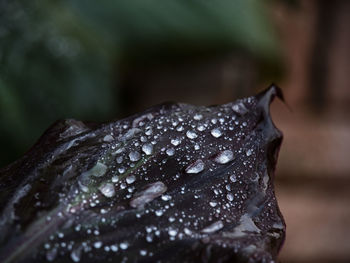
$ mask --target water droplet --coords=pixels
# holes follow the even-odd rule
[[[146,256],[147,254],[147,250],[140,250],[140,255],[142,256]]]
[[[134,175],[129,175],[131,176],[126,177],[126,180],[127,184],[131,184],[135,182],[136,178]]]
[[[201,120],[203,117],[203,115],[199,114],[195,114],[193,118],[195,119],[193,120]]]
[[[172,228],[171,227],[168,231],[169,236],[176,236],[177,234],[177,230]]]
[[[110,247],[113,252],[117,252],[118,250],[118,246],[116,245],[111,245]]]
[[[153,133],[152,128],[148,128],[145,132],[145,134],[149,136],[152,135],[152,131]]]
[[[106,183],[102,185],[99,188],[100,192],[106,197],[110,198],[114,196],[115,194],[115,189],[113,184],[109,183]]]
[[[123,156],[118,156],[116,160],[118,164],[121,164],[123,161]]]
[[[181,143],[180,139],[176,138],[175,139],[171,139],[171,144],[175,146],[177,146]]]
[[[103,141],[108,142],[112,142],[114,138],[112,138],[114,137],[110,135],[106,135],[103,139]]]
[[[131,199],[130,204],[130,206],[135,208],[138,207],[142,206],[160,196],[165,192],[166,192],[167,188],[165,184],[159,181],[158,182],[152,183],[148,185],[146,189],[140,192],[135,194],[135,196]]]
[[[113,183],[115,183],[119,181],[119,176],[113,176],[111,180],[112,180]]]
[[[214,161],[220,164],[225,164],[233,160],[233,152],[229,150],[224,150],[226,151],[223,151],[217,154],[217,155],[214,160],[216,160]]]
[[[101,241],[97,241],[95,242],[94,242],[93,246],[97,249],[101,248],[103,243]]]
[[[141,156],[139,152],[133,151],[129,153],[129,158],[132,162],[136,162],[136,161],[140,160]]]
[[[208,226],[201,230],[201,232],[207,234],[215,232],[223,228],[224,226],[223,222],[220,220],[218,221],[217,221]]]
[[[70,255],[72,260],[75,262],[79,262],[81,257],[81,250],[79,247],[78,249],[74,249],[71,253]]]
[[[222,134],[222,133],[220,129],[216,128],[215,128],[212,130],[211,131],[212,136],[216,137],[214,138],[218,138],[223,135]]]
[[[55,259],[57,255],[57,248],[54,248],[52,249],[48,251],[47,250],[46,257],[47,261],[51,261],[55,260]]]
[[[92,175],[96,177],[100,177],[104,175],[106,173],[107,167],[106,165],[100,162],[97,162],[95,166],[89,170],[83,173],[82,176],[84,178],[89,176]]]
[[[246,156],[251,156],[252,154],[252,150],[250,149],[249,148],[246,152]]]
[[[147,155],[151,155],[153,151],[153,145],[149,143],[148,144],[144,144],[142,147],[142,151]]]
[[[169,195],[162,195],[161,198],[163,201],[167,201],[171,200],[171,196]]]
[[[155,212],[156,216],[162,216],[163,214],[163,210],[156,210]]]
[[[148,234],[146,237],[146,241],[150,243],[153,242],[153,235],[152,234]]]
[[[187,235],[191,235],[192,233],[192,231],[190,229],[186,228],[184,228],[184,233]]]
[[[169,156],[173,156],[175,153],[175,149],[174,148],[170,148],[166,150],[166,154]]]
[[[189,130],[186,132],[186,136],[190,139],[194,139],[198,137],[198,136],[193,130]]]
[[[232,193],[228,193],[226,196],[226,197],[229,201],[233,201],[234,199],[234,195]]]
[[[128,248],[129,244],[126,242],[122,242],[121,244],[120,242],[120,247],[122,250],[126,250]]]
[[[186,167],[185,172],[189,174],[195,174],[200,172],[204,170],[204,166],[205,166],[203,161],[200,159],[197,160],[193,163]]]
[[[213,201],[209,202],[209,203],[211,207],[216,207],[217,206],[217,202]]]
[[[180,132],[184,130],[184,127],[180,125],[181,126],[178,126],[176,130]]]
[[[203,125],[199,125],[197,128],[198,131],[204,131],[205,130],[205,126]]]
[[[230,177],[230,181],[233,182],[237,182],[237,179],[235,175],[231,175]]]
[[[239,114],[242,115],[246,114],[248,111],[248,110],[244,104],[243,102],[240,102],[232,106],[233,111],[234,111]]]

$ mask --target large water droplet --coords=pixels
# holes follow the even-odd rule
[[[243,102],[240,102],[232,106],[233,111],[234,111],[239,114],[242,115],[246,114],[248,111],[248,110],[244,104]]]
[[[177,230],[172,228],[171,227],[168,231],[168,234],[171,236],[176,236],[177,234]]]
[[[156,216],[160,216],[159,217],[163,215],[164,211],[160,209],[155,211]]]
[[[173,156],[175,153],[175,149],[174,148],[170,148],[166,150],[166,154],[169,156]]]
[[[122,250],[126,250],[128,248],[129,244],[126,242],[122,242],[121,244],[120,242],[120,247]]]
[[[192,231],[189,229],[188,228],[184,228],[184,233],[187,235],[192,235]]]
[[[92,175],[96,177],[100,177],[104,175],[106,173],[107,167],[106,165],[100,162],[97,162],[95,166],[89,170],[83,173],[82,176],[84,178],[88,177],[88,176]]]
[[[195,174],[200,172],[204,170],[204,166],[205,166],[203,161],[200,159],[197,160],[193,163],[186,167],[185,172],[189,174]]]
[[[108,142],[112,142],[114,138],[112,138],[114,137],[110,135],[106,135],[103,139],[103,141]]]
[[[234,199],[234,195],[232,193],[228,193],[226,196],[226,197],[229,201],[233,201]]]
[[[223,222],[220,220],[218,221],[217,221],[208,226],[201,230],[201,232],[207,234],[215,232],[223,228],[224,226]]]
[[[181,142],[181,140],[177,138],[173,139],[171,139],[171,144],[175,146],[178,146]]]
[[[199,125],[197,128],[198,131],[204,131],[205,130],[205,126],[203,125]]]
[[[136,161],[140,160],[141,156],[139,152],[133,151],[129,153],[129,158],[132,162],[136,162]]]
[[[153,145],[149,143],[148,144],[144,144],[142,147],[142,151],[147,155],[151,155],[153,151]]]
[[[212,207],[216,207],[217,206],[217,202],[213,201],[212,201],[208,203],[210,204],[209,205]]]
[[[160,196],[164,193],[167,189],[166,185],[162,182],[158,181],[159,182],[152,183],[148,185],[146,189],[140,192],[135,194],[135,196],[131,199],[130,204],[130,206],[135,208],[138,207],[142,206]]]
[[[114,196],[115,194],[115,189],[113,184],[109,183],[106,183],[102,185],[99,188],[100,192],[106,197],[110,198]]]
[[[211,129],[211,135],[215,137],[216,138],[220,138],[218,137],[222,136],[222,133],[220,129],[216,128],[215,127],[212,131]]]
[[[94,242],[93,246],[97,249],[101,248],[103,244],[101,241],[97,241],[95,242]]]
[[[198,136],[193,130],[189,130],[186,132],[186,136],[190,139],[194,139],[198,137]]]
[[[203,117],[203,115],[201,114],[196,114],[193,116],[194,120],[201,120]]]
[[[233,182],[237,182],[237,179],[235,175],[231,175],[230,177],[230,181]]]
[[[217,154],[217,155],[214,160],[216,160],[214,161],[220,164],[225,164],[233,160],[233,152],[229,150],[224,150],[226,151],[223,151]]]
[[[81,257],[81,250],[79,247],[78,249],[74,249],[71,253],[70,255],[72,260],[75,262],[79,262]]]
[[[131,184],[135,182],[136,178],[134,175],[129,175],[131,176],[126,177],[126,182],[129,184]]]

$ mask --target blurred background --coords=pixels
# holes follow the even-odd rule
[[[51,123],[59,119],[72,118],[102,122],[127,116],[164,101],[177,101],[200,105],[227,103],[240,97],[252,95],[274,82],[282,88],[291,111],[279,101],[272,104],[273,121],[285,134],[276,174],[276,193],[287,224],[287,238],[280,257],[281,262],[350,262],[350,116],[350,1],[342,0],[327,1],[319,0],[236,0],[202,1],[198,0],[150,1],[0,0],[0,167],[7,165],[25,153]]]

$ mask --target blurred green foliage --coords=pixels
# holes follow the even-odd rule
[[[101,121],[115,117],[118,111],[118,85],[120,69],[129,64],[161,60],[197,54],[211,54],[234,50],[240,50],[251,54],[261,61],[273,61],[277,59],[278,45],[267,17],[264,2],[257,0],[222,0],[218,1],[186,0],[159,1],[155,0],[101,1],[56,0],[52,1],[36,0],[0,0],[0,167],[17,158],[38,138],[47,127],[57,119],[66,118]]]

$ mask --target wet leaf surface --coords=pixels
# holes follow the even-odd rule
[[[164,104],[122,120],[103,124],[85,123],[73,120],[60,121],[48,129],[38,142],[24,157],[0,171],[0,262],[6,262],[97,262],[269,262],[276,259],[285,237],[285,225],[277,204],[273,187],[274,170],[283,134],[272,123],[269,112],[269,104],[276,95],[282,98],[278,87],[272,86],[258,95],[220,106],[198,107],[185,104]]]

